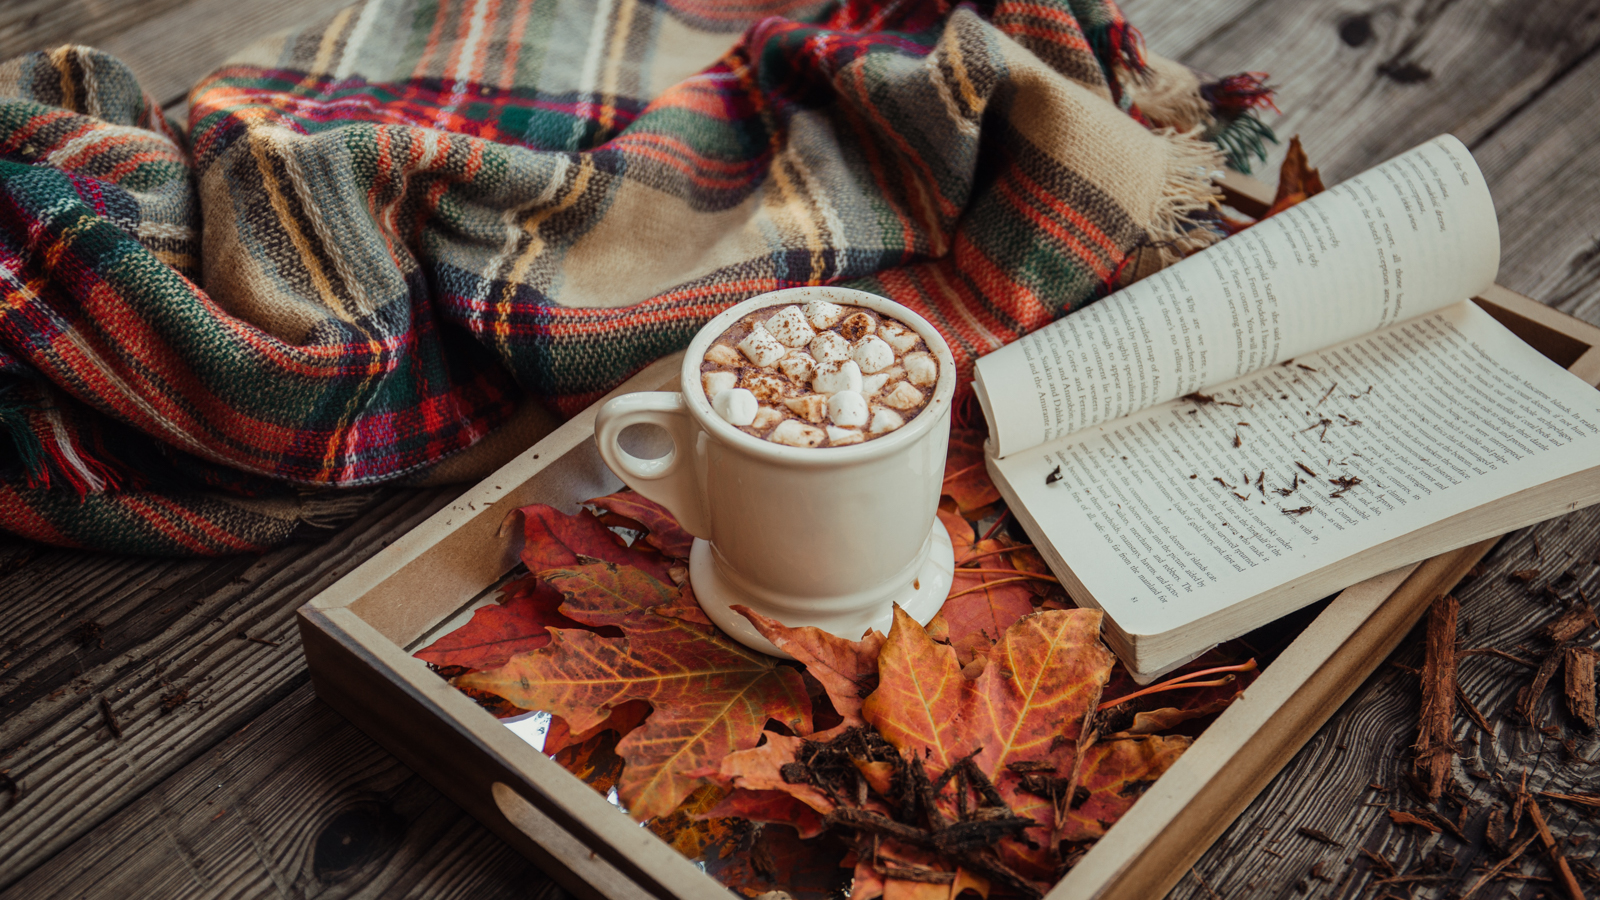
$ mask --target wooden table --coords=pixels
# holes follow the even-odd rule
[[[452,490],[395,491],[370,513],[322,543],[287,546],[262,556],[209,560],[148,559],[59,550],[0,537],[0,765],[21,787],[13,800],[0,791],[0,898],[237,896],[490,898],[563,896],[541,873],[313,697],[297,642],[293,611],[317,592],[451,499]],[[1270,71],[1285,115],[1272,121],[1284,136],[1299,133],[1330,184],[1445,130],[1462,137],[1483,165],[1496,200],[1504,246],[1500,283],[1600,324],[1600,5],[1572,0],[1533,5],[1505,0],[1405,0],[1384,4],[1322,4],[1293,0],[1128,0],[1127,11],[1156,51],[1210,72]],[[1404,669],[1421,658],[1414,635],[1297,756],[1172,893],[1172,897],[1375,897],[1383,894],[1358,846],[1407,866],[1443,848],[1463,871],[1477,852],[1388,822],[1415,729],[1417,690]],[[153,95],[179,109],[188,85],[252,37],[330,13],[325,0],[10,0],[0,8],[0,58],[65,42],[93,43],[128,60]],[[1513,648],[1555,609],[1543,586],[1600,595],[1600,508],[1520,532],[1503,540],[1481,575],[1460,591],[1468,645]],[[1535,780],[1593,778],[1567,754],[1600,758],[1592,735],[1571,747],[1509,720],[1516,684],[1501,664],[1477,656],[1463,663],[1463,688],[1497,728],[1491,739],[1463,721],[1456,734],[1478,766],[1533,768]],[[1501,886],[1493,896],[1556,896],[1553,886],[1536,882]],[[1550,805],[1557,831],[1593,832],[1572,810]],[[1567,849],[1572,858],[1593,862],[1600,840]],[[122,737],[110,734],[100,708],[103,698],[121,724]],[[1524,568],[1542,573],[1528,584],[1504,576]],[[1306,836],[1302,826],[1333,836],[1339,847]],[[1481,814],[1466,829],[1481,841]],[[1472,791],[1495,790],[1462,777]]]

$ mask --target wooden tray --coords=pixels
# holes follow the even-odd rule
[[[622,484],[600,461],[592,437],[598,402],[333,585],[300,610],[300,631],[317,694],[579,897],[700,899],[734,895],[433,673],[407,649],[472,603],[516,565],[521,530],[504,526],[514,509],[539,501],[572,513],[581,501],[617,490]],[[1146,899],[1163,895],[1406,634],[1434,598],[1450,589],[1493,545],[1492,539],[1371,579],[1342,592],[1050,892],[1047,899],[1110,898]],[[1600,382],[1600,330],[1497,286],[1478,302],[1531,345],[1591,383]],[[671,389],[676,383],[677,355],[652,364],[615,392]],[[1260,212],[1270,194],[1258,183],[1234,177],[1224,184],[1232,204],[1246,212]]]

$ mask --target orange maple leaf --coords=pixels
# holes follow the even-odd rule
[[[1280,167],[1279,181],[1274,201],[1262,218],[1268,218],[1324,191],[1319,170],[1311,167],[1297,134],[1291,140],[1283,162]]]
[[[1088,749],[1078,787],[1089,795],[1080,804],[1075,800],[1066,811],[1061,827],[1061,838],[1068,841],[1088,840],[1100,837],[1130,808],[1148,785],[1164,774],[1193,741],[1183,736],[1156,736],[1140,739],[1117,740],[1098,743]]]
[[[949,597],[928,627],[931,632],[954,647],[963,666],[986,652],[1015,621],[1035,611],[1033,589],[1027,581],[1010,580],[1002,573],[965,571],[959,566],[969,558],[978,557],[983,569],[1015,568],[1012,557],[1023,552],[1034,553],[1030,548],[1018,548],[1017,553],[995,553],[1008,545],[998,540],[979,541],[971,524],[959,516],[941,509],[938,514],[952,540],[957,565]]]
[[[879,657],[885,637],[875,630],[870,630],[858,641],[849,641],[812,626],[791,627],[740,605],[731,608],[748,618],[756,629],[779,649],[788,653],[821,683],[835,709],[843,719],[842,727],[861,724],[860,712],[864,688],[875,684]]]
[[[617,639],[578,629],[554,629],[548,646],[513,658],[503,667],[465,674],[455,681],[460,686],[494,693],[525,709],[544,709],[564,718],[573,732],[583,733],[606,719],[614,706],[630,700],[648,701],[654,709],[643,725],[626,735],[616,749],[626,763],[617,789],[624,806],[637,821],[670,812],[705,779],[693,773],[714,765],[730,752],[755,746],[769,717],[800,733],[810,732],[811,704],[798,670],[737,644],[712,627],[688,619],[659,613],[655,607],[673,607],[680,601],[678,592],[638,569],[601,563],[537,573],[566,596],[560,612],[589,626],[618,626],[626,636]]]
[[[1000,494],[989,476],[984,463],[983,443],[986,435],[980,430],[952,428],[948,445],[942,493],[952,499],[964,515],[999,502]]]

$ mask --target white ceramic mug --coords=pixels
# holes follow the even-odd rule
[[[696,539],[691,555],[690,579],[699,604],[719,627],[749,647],[785,657],[729,606],[740,604],[792,626],[813,625],[853,640],[872,627],[887,634],[895,602],[924,625],[940,608],[953,578],[953,553],[946,531],[937,519],[955,385],[955,364],[947,343],[928,322],[902,305],[873,294],[835,287],[807,287],[774,291],[739,303],[705,324],[684,354],[680,392],[644,392],[617,396],[600,409],[596,422],[597,447],[607,466],[635,491],[667,507]],[[747,312],[766,307],[805,303],[814,299],[868,308],[910,326],[925,340],[940,367],[929,405],[897,431],[845,447],[797,448],[767,441],[738,430],[715,413],[701,385],[701,361],[710,345]],[[623,430],[638,423],[660,426],[671,437],[672,451],[648,461],[629,454],[618,442]]]

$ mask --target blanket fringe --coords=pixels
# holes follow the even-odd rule
[[[29,403],[17,389],[0,393],[0,434],[8,438],[20,465],[23,482],[28,488],[68,490],[81,499],[89,495],[118,489],[125,480],[115,464],[88,450],[57,408],[43,403]]]
[[[1254,111],[1247,111],[1231,119],[1218,119],[1206,133],[1206,139],[1220,149],[1229,167],[1246,174],[1251,173],[1254,160],[1265,161],[1267,157],[1266,144],[1278,142],[1274,130],[1260,120]]]
[[[1122,20],[1087,27],[1084,31],[1086,41],[1096,56],[1109,71],[1115,66],[1120,66],[1137,75],[1144,72],[1146,64],[1143,36],[1137,29]]]
[[[1206,140],[1202,128],[1197,127],[1184,131],[1164,127],[1154,132],[1168,143],[1169,153],[1161,194],[1147,229],[1151,245],[1159,249],[1163,264],[1170,264],[1221,239],[1224,235],[1215,227],[1212,212],[1220,201],[1220,194],[1212,175],[1223,167],[1224,159],[1218,148]]]

